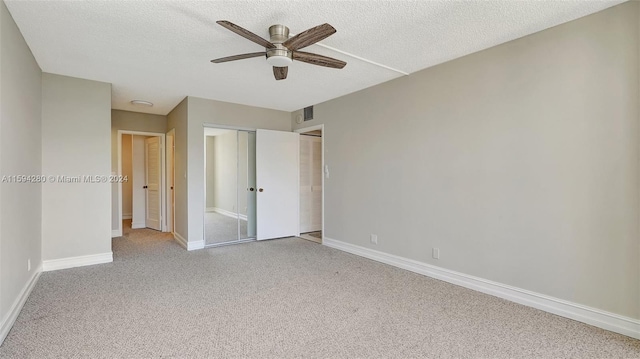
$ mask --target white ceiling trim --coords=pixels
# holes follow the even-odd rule
[[[394,68],[362,57],[356,55],[324,44],[321,42],[317,42],[319,43],[313,44],[350,57],[367,63],[399,73],[403,75],[409,75],[409,73]],[[293,33],[289,33],[291,37],[298,35]]]

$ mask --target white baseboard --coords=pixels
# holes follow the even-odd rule
[[[203,249],[205,245],[204,240],[200,240],[202,241],[192,241],[188,242],[187,250],[189,251]]]
[[[120,237],[122,236],[122,231],[120,230],[112,230],[111,238]]]
[[[133,229],[137,229],[146,228],[146,223],[142,222],[134,223],[132,221],[131,228]]]
[[[473,276],[457,272],[425,263],[390,254],[324,237],[323,244],[327,246],[390,265],[471,289],[568,318],[638,339],[640,339],[640,320],[635,319],[538,293]]]
[[[38,280],[42,271],[42,266],[39,266],[34,272],[31,277],[21,291],[18,297],[16,298],[7,314],[5,316],[0,324],[0,345],[2,344],[11,329],[30,294]]]
[[[127,220],[132,219],[132,214],[123,214],[122,217],[123,220]]]
[[[188,241],[182,236],[179,233],[175,232],[173,234],[174,238],[181,246],[189,251],[201,249],[205,248],[204,247],[204,240],[198,241]]]
[[[43,261],[43,271],[45,272],[71,268],[98,264],[109,263],[113,261],[113,252],[107,252],[107,253],[65,258],[51,260],[47,260]]]
[[[207,207],[206,210],[208,212],[213,212],[221,214],[231,218],[235,219],[239,218],[246,221],[247,219],[247,215],[237,213],[226,210],[220,208],[212,207]]]

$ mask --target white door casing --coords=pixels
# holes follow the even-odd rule
[[[150,137],[145,140],[145,163],[146,185],[146,213],[145,224],[147,228],[158,230],[162,230],[161,225],[161,210],[162,206],[161,199],[161,149],[159,137]]]
[[[174,188],[175,184],[174,171],[174,157],[175,149],[174,138],[175,130],[172,130],[167,133],[166,138],[167,143],[166,147],[167,171],[166,178],[168,182],[167,190],[168,188],[167,199],[168,203],[166,211],[167,211],[166,230],[172,233],[174,232],[174,221],[175,205]]]
[[[248,132],[247,150],[248,160],[248,167],[247,171],[248,181],[248,187],[254,190],[248,190],[247,197],[247,238],[257,238],[257,224],[256,219],[257,215],[256,210],[257,201],[256,180],[256,132]]]
[[[300,142],[298,133],[267,130],[258,129],[256,133],[256,182],[258,190],[257,197],[257,240],[295,236],[299,234],[299,150]]]

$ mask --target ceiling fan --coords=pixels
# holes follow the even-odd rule
[[[270,42],[257,35],[237,25],[225,20],[217,21],[218,24],[239,35],[255,43],[265,47],[265,51],[237,55],[210,60],[214,63],[220,63],[256,57],[265,56],[268,63],[273,66],[273,72],[276,80],[281,80],[286,79],[288,71],[288,67],[294,60],[325,67],[341,69],[346,65],[346,62],[322,55],[299,51],[298,50],[311,45],[324,39],[336,32],[335,28],[328,24],[324,24],[314,27],[289,38],[289,28],[283,25],[274,25],[269,28]]]

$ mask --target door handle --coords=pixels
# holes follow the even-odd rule
[[[252,186],[251,188],[250,186],[249,191],[253,192],[255,190]]]
[[[258,190],[259,192],[263,192],[263,188],[259,188]]]
[[[172,190],[175,188],[172,186],[169,188]]]
[[[143,189],[147,189],[149,187],[145,185],[144,187],[143,185]]]

